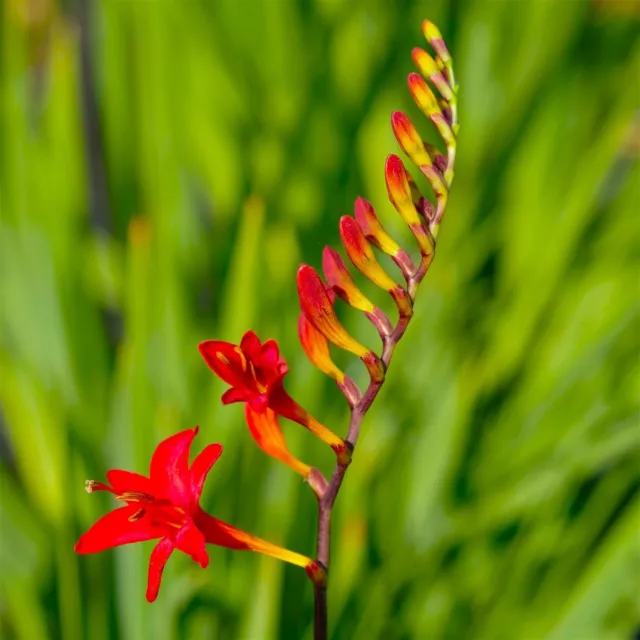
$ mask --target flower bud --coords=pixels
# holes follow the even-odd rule
[[[313,268],[307,265],[303,265],[298,269],[297,283],[301,309],[311,324],[331,342],[340,348],[351,352],[361,358],[367,367],[373,379],[377,379],[380,375],[380,362],[378,357],[371,351],[352,338],[336,317],[333,307],[321,278]]]
[[[438,28],[431,22],[425,19],[422,24],[422,28],[424,36],[436,53],[441,59],[446,66],[451,62],[451,56],[445,43],[442,35]]]
[[[397,140],[403,150],[412,160],[419,167],[432,165],[432,159],[429,155],[420,136],[408,117],[402,112],[397,111],[392,114],[392,127]]]
[[[374,313],[375,307],[372,302],[368,300],[354,282],[344,262],[338,252],[331,247],[325,246],[323,253],[323,269],[326,281],[332,288],[339,297],[351,306],[367,313]]]
[[[341,238],[350,259],[356,268],[375,284],[387,291],[391,291],[397,284],[386,273],[378,262],[363,232],[355,219],[348,216],[343,216],[340,220],[339,226]]]
[[[298,329],[298,333],[300,342],[304,351],[311,363],[321,371],[335,380],[340,384],[344,384],[345,380],[345,375],[334,363],[330,355],[329,344],[325,336],[312,325],[303,313],[299,316]]]
[[[407,224],[418,242],[422,255],[428,255],[433,252],[434,244],[429,232],[420,219],[412,194],[408,175],[401,160],[398,156],[392,154],[387,157],[385,168],[385,176],[389,198],[396,209]],[[432,175],[435,171],[433,166],[424,167]]]
[[[412,57],[415,64],[423,76],[431,81],[441,94],[445,101],[450,102],[455,100],[455,96],[448,82],[441,72],[436,62],[427,52],[417,47],[412,50]]]

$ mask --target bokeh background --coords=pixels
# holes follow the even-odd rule
[[[295,271],[302,260],[318,268],[323,245],[337,242],[337,222],[360,194],[373,201],[390,232],[413,246],[384,193],[383,159],[397,148],[388,122],[392,109],[406,109],[426,137],[429,130],[405,88],[412,46],[424,46],[419,22],[427,16],[440,26],[452,50],[462,93],[457,175],[435,262],[421,290],[414,321],[396,356],[387,384],[369,417],[335,512],[330,612],[333,639],[602,640],[632,638],[638,629],[640,457],[639,412],[638,225],[640,128],[634,119],[639,99],[638,3],[629,1],[341,0],[82,1],[6,0],[2,5],[1,236],[0,616],[3,638],[39,639],[311,638],[312,591],[302,571],[259,556],[213,548],[206,572],[177,552],[168,563],[159,600],[150,606],[143,600],[151,542],[78,558],[72,550],[78,535],[113,504],[106,495],[86,496],[83,482],[116,467],[146,472],[155,443],[176,431],[200,424],[196,448],[217,440],[226,447],[205,488],[204,504],[214,515],[303,553],[314,553],[316,512],[313,496],[295,475],[259,451],[243,423],[242,409],[218,403],[223,388],[200,359],[196,343],[209,337],[237,341],[248,327],[279,340],[291,367],[287,388],[319,418],[341,434],[346,431],[347,407],[334,385],[307,362],[296,339]],[[299,426],[284,424],[291,448],[304,460],[330,473],[332,453]],[[343,321],[361,340],[376,345],[367,322],[341,308]],[[335,354],[349,373],[362,380],[361,363]]]

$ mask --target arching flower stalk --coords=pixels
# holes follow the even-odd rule
[[[296,276],[301,312],[297,328],[300,342],[311,363],[335,381],[350,407],[349,430],[344,440],[317,420],[288,394],[283,383],[289,369],[274,339],[262,342],[253,331],[247,331],[238,345],[209,339],[198,346],[208,367],[231,387],[221,396],[224,404],[244,402],[247,427],[259,447],[306,479],[318,498],[319,510],[316,560],[277,546],[216,519],[202,510],[199,502],[205,477],[223,449],[218,443],[207,446],[189,466],[189,450],[198,428],[181,432],[162,442],[153,454],[149,477],[117,469],[107,473],[108,483],[87,482],[87,491],[109,491],[122,506],[101,518],[80,539],[74,549],[79,553],[92,553],[123,544],[154,539],[160,540],[151,555],[147,600],[156,599],[164,566],[174,548],[182,551],[205,568],[209,562],[205,544],[263,553],[304,568],[314,585],[315,601],[314,631],[316,640],[327,639],[327,611],[326,592],[329,562],[331,512],[358,440],[363,418],[380,391],[396,347],[411,320],[418,288],[434,257],[437,237],[454,175],[457,132],[457,92],[451,58],[438,29],[426,20],[421,27],[436,56],[415,48],[412,57],[420,73],[409,74],[409,89],[416,103],[438,131],[446,151],[425,143],[405,113],[394,112],[390,122],[401,148],[426,179],[433,192],[432,200],[423,195],[400,157],[390,154],[383,169],[389,200],[413,234],[420,256],[418,264],[385,230],[372,205],[362,198],[355,199],[354,216],[343,216],[339,221],[339,232],[347,257],[358,272],[393,298],[397,311],[396,324],[360,290],[341,255],[331,247],[325,247],[321,263],[326,283],[312,266],[301,265]],[[282,417],[302,425],[334,450],[337,464],[330,479],[298,459],[288,449],[278,419]],[[344,303],[364,314],[382,339],[379,352],[354,338],[338,319],[334,306]],[[360,358],[370,377],[364,392],[331,359],[330,344]],[[392,278],[377,259],[374,249],[390,257],[400,271]]]
[[[412,57],[420,73],[411,73],[408,78],[409,89],[416,104],[435,127],[443,142],[446,152],[426,143],[408,117],[403,112],[393,112],[391,119],[392,128],[402,150],[428,182],[433,193],[432,200],[424,196],[400,157],[392,154],[387,159],[384,172],[389,200],[413,234],[420,253],[420,262],[416,266],[409,255],[384,229],[372,205],[361,197],[355,201],[354,217],[344,216],[339,221],[340,236],[349,260],[359,272],[393,298],[398,312],[395,327],[383,312],[361,292],[338,252],[328,246],[323,251],[323,267],[326,285],[312,266],[302,265],[297,275],[298,292],[302,314],[299,321],[299,336],[304,350],[313,364],[336,381],[347,400],[351,413],[346,445],[351,452],[355,449],[364,417],[381,389],[396,346],[404,334],[413,315],[413,306],[419,286],[435,256],[436,240],[446,207],[454,172],[458,128],[457,111],[457,93],[451,57],[439,31],[431,22],[425,21],[422,26],[424,34],[435,54],[435,58],[420,48],[413,49]],[[319,515],[316,563],[328,573],[329,561],[331,512],[350,461],[339,460],[326,489],[319,497]],[[382,342],[380,354],[362,345],[345,330],[334,310],[335,297],[348,305],[364,313],[377,329]],[[352,353],[363,361],[369,373],[369,383],[364,393],[335,366],[331,358],[329,344]],[[322,640],[327,637],[327,615],[326,586],[315,584],[315,639]],[[373,248],[391,257],[399,269],[404,283],[400,284],[387,274],[376,257]]]

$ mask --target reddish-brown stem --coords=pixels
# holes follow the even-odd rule
[[[317,561],[328,574],[330,562],[330,537],[331,515],[333,507],[349,464],[337,463],[325,493],[318,499],[319,509],[317,540]],[[384,382],[372,380],[359,402],[351,408],[350,423],[346,442],[353,452],[357,443],[363,419],[379,392]],[[326,586],[320,587],[316,586],[314,590],[315,605],[314,610],[314,640],[327,640],[327,599]],[[392,333],[383,339],[383,350],[381,358],[386,371],[389,366],[396,346],[404,334],[410,321],[410,317],[401,316]],[[407,281],[409,295],[413,303],[418,285],[425,275],[433,256],[423,258],[420,265],[413,275]]]

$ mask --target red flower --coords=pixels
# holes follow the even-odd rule
[[[261,343],[254,331],[247,331],[238,346],[224,341],[207,340],[200,343],[199,349],[206,363],[215,374],[232,386],[222,396],[222,403],[247,402],[246,416],[251,433],[258,444],[265,452],[281,460],[306,478],[311,468],[297,461],[287,452],[276,415],[284,417],[302,425],[332,447],[338,456],[347,455],[344,441],[316,420],[289,396],[283,385],[283,378],[288,372],[286,361],[281,357],[277,342],[271,339]]]
[[[87,480],[86,489],[89,493],[100,490],[112,492],[123,506],[110,512],[98,520],[76,543],[75,552],[82,554],[94,553],[129,543],[161,539],[151,554],[146,599],[152,603],[157,596],[164,567],[174,548],[182,551],[205,568],[210,561],[204,544],[212,544],[232,549],[257,551],[303,567],[310,576],[316,567],[310,559],[267,542],[212,517],[201,509],[199,501],[206,475],[223,451],[220,444],[210,444],[189,464],[190,445],[198,431],[197,427],[179,433],[166,439],[159,444],[152,457],[149,477],[122,470],[112,470],[107,473],[108,484]]]
[[[222,395],[222,403],[227,404],[238,402],[248,402],[254,410],[260,411],[268,407],[268,391],[281,381],[288,372],[286,361],[280,356],[278,344],[275,340],[266,340],[263,345],[253,331],[247,331],[238,346],[224,341],[204,341],[199,346],[200,351],[207,364],[216,375],[233,387]]]

